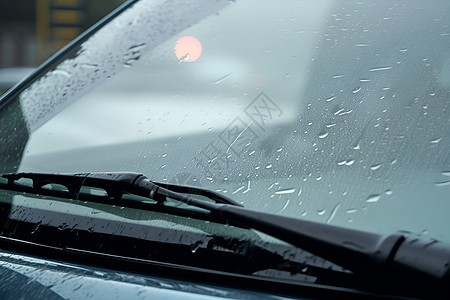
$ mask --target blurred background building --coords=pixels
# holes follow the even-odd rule
[[[36,67],[111,11],[126,0],[14,0],[14,1],[0,1],[0,95],[27,75]]]

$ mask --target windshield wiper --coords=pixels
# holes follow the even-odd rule
[[[141,187],[142,179],[146,178],[142,174],[131,172],[118,172],[62,174],[54,173],[38,173],[25,172],[21,173],[2,174],[2,177],[8,179],[8,184],[13,190],[16,181],[22,178],[32,179],[31,191],[39,192],[43,192],[42,187],[48,184],[58,184],[64,186],[68,191],[71,199],[79,196],[82,186],[101,188],[105,191],[110,199],[119,202],[124,194],[133,194],[156,200],[163,203],[168,195],[162,192],[164,190],[180,193],[203,196],[215,202],[237,206],[242,206],[242,205],[220,194],[213,191],[197,187],[155,182],[151,182],[151,186]],[[152,191],[160,187],[164,188],[157,193],[152,192],[149,194],[149,187]],[[23,185],[22,188],[27,189]]]
[[[439,241],[400,233],[381,235],[271,214],[255,211],[239,206],[235,202],[213,192],[197,188],[158,184],[138,173],[96,173],[62,174],[21,173],[3,175],[7,180],[11,190],[19,178],[31,178],[36,190],[46,184],[57,183],[66,186],[70,193],[78,194],[82,185],[103,188],[112,199],[119,199],[125,192],[164,202],[167,197],[209,211],[220,219],[224,218],[231,223],[261,231],[341,266],[353,272],[363,288],[373,291],[406,296],[432,298],[450,298],[450,246]],[[212,202],[197,199],[179,193],[189,193],[189,188],[193,194],[211,196]],[[127,206],[124,200],[121,205]]]

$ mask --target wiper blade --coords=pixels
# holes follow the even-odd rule
[[[199,213],[186,211],[182,213],[169,207],[147,202],[142,203],[143,199],[135,198],[121,198],[122,194],[134,194],[149,198],[151,193],[154,201],[156,199],[161,202],[165,201],[165,188],[171,191],[195,195],[201,195],[217,203],[225,203],[229,205],[241,206],[235,202],[221,195],[209,190],[195,187],[152,182],[147,181],[143,175],[136,173],[113,173],[86,173],[64,174],[29,173],[5,174],[0,176],[8,179],[8,184],[0,183],[0,189],[5,189],[71,199],[83,200],[85,206],[92,202],[146,210],[157,211],[173,215],[173,214],[225,224],[225,220],[207,212]],[[220,249],[229,249],[237,256],[251,255],[251,258],[245,258],[247,264],[239,266],[239,274],[249,274],[268,269],[276,269],[306,276],[320,277],[320,283],[342,281],[351,274],[343,273],[338,277],[334,275],[335,271],[309,265],[305,270],[306,265],[287,258],[280,254],[266,249],[266,245],[256,245],[254,241],[260,241],[260,237],[254,231],[250,231],[244,236],[250,240],[239,241],[239,248],[235,244],[237,240],[215,236],[216,232],[205,227],[200,229],[215,237],[209,240],[208,245],[214,245]],[[90,188],[103,188],[107,192],[107,196],[97,196],[90,194]],[[65,191],[42,188],[48,184],[56,184],[63,185],[69,191]],[[32,179],[32,183],[16,182],[22,178]],[[226,263],[227,267],[232,268],[237,263]],[[175,195],[171,197],[179,197],[179,194]],[[190,226],[182,222],[183,226]],[[82,186],[88,189],[81,190]],[[158,190],[153,193],[152,189]],[[104,208],[99,208],[107,212]]]
[[[360,231],[250,210],[223,199],[212,202],[199,200],[168,189],[171,185],[161,186],[151,181],[143,175],[135,173],[108,173],[52,174],[21,173],[3,175],[12,184],[19,178],[31,178],[38,186],[57,182],[76,192],[80,184],[104,188],[110,196],[117,197],[126,192],[162,201],[167,197],[209,211],[220,219],[224,218],[231,223],[263,232],[337,264],[353,272],[363,288],[373,291],[406,296],[432,298],[450,298],[450,246],[439,241],[397,233],[390,235],[382,235]],[[199,188],[196,192],[203,193]]]
[[[167,195],[160,192],[155,194],[154,191],[161,187],[167,190],[179,193],[184,193],[194,195],[201,195],[215,202],[237,206],[243,206],[228,198],[213,191],[196,187],[154,182],[152,182],[143,189],[139,184],[142,180],[147,178],[141,174],[132,172],[77,173],[70,174],[22,172],[22,173],[3,174],[2,177],[8,179],[8,185],[12,186],[18,180],[22,178],[27,178],[32,180],[32,188],[38,191],[42,191],[42,187],[48,184],[58,184],[66,187],[70,194],[75,195],[79,194],[82,186],[96,187],[105,190],[109,198],[116,200],[121,199],[124,194],[133,194],[153,199],[163,203]]]

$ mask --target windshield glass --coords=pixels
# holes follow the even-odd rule
[[[193,1],[183,7],[170,2],[142,0],[138,2],[82,44],[79,50],[22,92],[18,97],[30,136],[18,171],[37,172],[139,171],[156,181],[201,186],[224,194],[247,207],[267,212],[381,233],[389,233],[401,229],[438,238],[450,242],[448,219],[450,187],[450,18],[450,3],[446,1],[282,1]]]

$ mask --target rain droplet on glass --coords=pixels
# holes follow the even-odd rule
[[[381,164],[377,164],[373,165],[369,168],[372,170],[376,170],[380,168],[381,166]]]
[[[366,202],[371,203],[378,202],[381,196],[379,195],[381,194],[373,194],[369,196],[366,200]]]
[[[275,192],[275,194],[280,195],[286,194],[290,194],[295,192],[295,188],[290,188],[288,189],[281,189]]]

